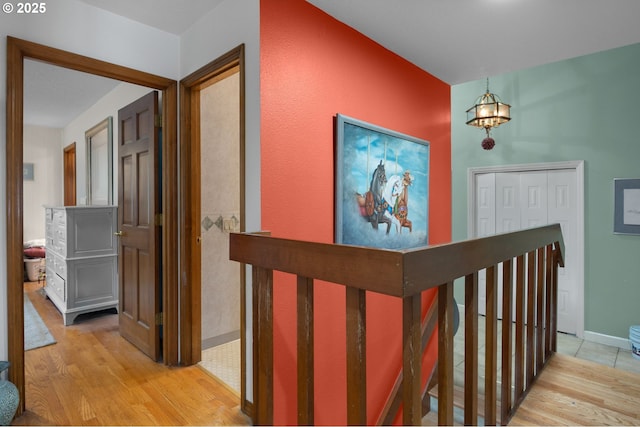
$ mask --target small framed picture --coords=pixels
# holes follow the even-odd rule
[[[34,164],[32,163],[24,163],[23,166],[23,180],[26,181],[33,181],[34,179]]]
[[[640,235],[640,179],[614,179],[614,233],[619,234],[629,234]]]

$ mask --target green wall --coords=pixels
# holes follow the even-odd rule
[[[512,106],[512,120],[491,132],[497,144],[493,150],[484,151],[479,144],[485,135],[483,130],[466,125],[466,111],[486,89],[486,79],[452,86],[452,182],[453,240],[467,239],[467,168],[480,166],[581,160],[585,160],[585,331],[627,338],[629,325],[640,324],[640,236],[613,234],[613,178],[640,178],[640,44],[620,48],[523,70],[490,77],[490,90]]]

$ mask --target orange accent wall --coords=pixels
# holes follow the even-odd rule
[[[274,236],[323,242],[334,242],[334,117],[338,113],[430,141],[429,238],[431,244],[448,242],[451,238],[450,86],[422,70],[303,0],[260,0],[261,165],[262,229],[271,231]],[[317,424],[346,424],[345,300],[344,288],[334,284],[316,282],[315,293],[315,415]],[[367,339],[368,423],[375,423],[400,368],[401,354],[401,301],[389,297],[367,294]],[[276,274],[274,278],[274,345],[275,351],[274,424],[297,424],[296,367],[296,302],[295,279],[289,275]],[[435,347],[431,344],[424,365],[433,365]],[[434,292],[423,297],[423,311],[434,298]]]

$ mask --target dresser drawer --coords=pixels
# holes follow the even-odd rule
[[[53,255],[53,266],[54,272],[60,276],[61,278],[66,279],[67,277],[67,264],[65,260],[61,258],[56,255]]]
[[[52,210],[47,208],[46,212],[45,229],[47,242],[48,244],[48,241],[53,239],[53,225]]]
[[[52,218],[54,226],[55,225],[66,225],[66,211],[63,209],[53,209],[53,213]]]
[[[46,277],[47,283],[47,291],[50,295],[52,292],[56,296],[63,301],[66,301],[66,291],[65,280],[59,276],[50,269],[48,269]]]
[[[63,247],[66,246],[66,225],[59,225],[54,227],[54,239],[58,244],[59,245]]]

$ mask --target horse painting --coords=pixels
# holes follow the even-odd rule
[[[394,175],[387,180],[383,162],[381,161],[372,175],[370,189],[364,195],[356,193],[357,202],[360,208],[360,214],[371,223],[373,228],[377,230],[379,223],[387,223],[387,234],[389,233],[392,224],[395,225],[396,232],[401,233],[402,228],[408,228],[412,233],[412,223],[408,218],[408,187],[412,184],[413,178],[408,170],[402,177]]]
[[[334,230],[336,243],[391,249],[403,249],[424,246],[429,243],[429,206],[430,146],[428,141],[338,114],[335,123],[335,182],[334,203],[335,225]]]
[[[388,204],[385,200],[383,194],[387,181],[385,169],[382,159],[379,164],[373,172],[369,190],[364,197],[364,210],[366,217],[372,225],[373,228],[377,230],[379,223],[387,223],[387,228],[386,233],[388,234],[390,230],[392,221],[390,217],[386,215]]]

